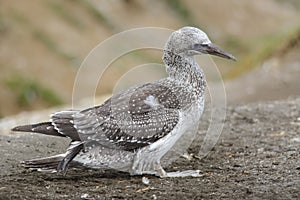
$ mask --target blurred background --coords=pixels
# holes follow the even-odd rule
[[[116,33],[132,28],[151,26],[177,29],[187,25],[199,27],[207,33],[212,41],[223,49],[238,57],[238,62],[230,62],[217,58],[213,58],[217,64],[225,81],[228,103],[243,103],[270,100],[286,99],[290,96],[300,96],[300,0],[225,0],[200,0],[64,0],[46,0],[42,1],[34,0],[21,1],[17,0],[0,0],[0,114],[1,118],[22,112],[42,109],[71,103],[73,85],[77,70],[89,52],[98,44]],[[150,50],[141,52],[133,52],[114,63],[115,67],[107,71],[97,90],[98,95],[107,94],[111,92],[114,85],[124,72],[134,66],[149,62],[162,63],[161,58],[162,52]]]

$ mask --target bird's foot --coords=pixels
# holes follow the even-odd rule
[[[180,156],[188,160],[189,161],[191,161],[193,159],[194,155],[195,154],[191,154],[187,152],[186,152]]]
[[[202,175],[200,174],[200,170],[184,170],[186,171],[171,172],[167,172],[163,175],[161,176],[162,178],[173,177],[201,177]]]
[[[136,175],[149,174],[157,176],[162,178],[173,177],[201,177],[200,170],[189,170],[173,172],[166,172],[161,165],[159,159],[149,159],[152,158],[156,158],[152,156],[145,156],[145,154],[142,156],[141,152],[137,152],[136,156],[131,169],[130,172],[131,175]]]
[[[202,175],[201,173],[200,175],[200,170],[189,170],[173,172],[167,172],[162,168],[160,164],[157,164],[155,167],[141,170],[136,170],[136,169],[131,171],[131,175],[132,175],[151,174],[162,178],[180,177],[201,177]]]

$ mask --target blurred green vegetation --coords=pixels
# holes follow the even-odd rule
[[[70,24],[72,26],[78,29],[78,30],[82,30],[86,28],[85,24],[74,14],[69,10],[68,11],[68,7],[63,5],[61,1],[60,3],[53,1],[46,1],[46,7],[48,7],[50,9],[63,20]]]
[[[60,97],[52,90],[46,87],[45,87],[40,83],[31,79],[29,79],[19,76],[16,75],[5,81],[5,85],[16,94],[18,105],[25,108],[30,106],[38,101],[42,101],[42,103],[44,103],[48,106],[53,106],[60,105],[64,103]]]
[[[26,29],[31,32],[31,36],[32,35],[52,52],[62,58],[69,61],[73,61],[75,58],[75,56],[71,55],[68,51],[68,53],[63,51],[61,47],[59,46],[57,42],[56,42],[44,31],[36,27],[31,23],[30,23],[25,16],[15,11],[14,11],[11,13],[13,18],[21,25],[22,25],[24,29]]]
[[[0,33],[3,33],[5,30],[5,23],[4,25],[3,19],[1,15],[1,12],[0,15]]]
[[[2,105],[10,104],[12,109],[16,101],[22,107],[32,109],[41,108],[41,105],[57,105],[63,102],[56,93],[47,87],[58,88],[65,93],[64,101],[68,101],[66,97],[72,95],[72,85],[75,73],[74,68],[63,68],[59,66],[79,66],[79,61],[83,60],[84,56],[99,42],[107,39],[108,35],[124,30],[128,27],[157,26],[175,29],[184,26],[196,26],[206,31],[217,44],[224,49],[237,57],[238,62],[228,62],[220,61],[224,67],[220,70],[226,80],[238,77],[259,66],[270,57],[279,56],[286,51],[296,42],[300,40],[300,27],[296,28],[297,22],[282,24],[288,19],[293,20],[289,14],[300,10],[300,0],[275,0],[270,3],[273,9],[278,9],[278,14],[273,10],[264,14],[265,7],[260,7],[259,2],[239,2],[231,1],[224,3],[221,9],[215,9],[214,4],[208,1],[203,1],[203,8],[198,1],[194,6],[193,2],[187,2],[183,0],[145,1],[127,1],[105,2],[101,3],[89,0],[70,0],[66,1],[52,0],[40,1],[42,2],[29,1],[28,3],[11,1],[3,4],[3,9],[0,9],[0,43],[8,46],[0,50],[1,81],[3,90]],[[116,67],[108,75],[108,79],[102,83],[103,89],[98,93],[111,92],[115,81],[132,67],[148,63],[162,63],[161,53],[150,50],[134,51],[120,57],[117,62],[113,63]],[[43,79],[50,72],[59,74],[59,80],[50,83]],[[39,74],[33,80],[25,78],[31,70]],[[7,88],[15,94],[12,101],[5,96]],[[228,11],[232,7],[243,9],[241,14]],[[257,29],[250,28],[243,30],[248,21]],[[14,71],[24,76],[13,76],[7,79]],[[267,17],[260,22],[260,17],[252,18],[257,15]],[[281,21],[273,20],[272,16],[278,16]],[[261,25],[267,22],[272,25],[265,27]],[[47,70],[37,70],[42,65]],[[65,42],[61,40],[71,35]],[[8,108],[4,115],[10,112]],[[41,52],[35,51],[42,48]],[[291,29],[286,31],[287,26]],[[32,49],[34,53],[28,52]],[[222,15],[222,10],[226,11]]]
[[[283,52],[292,45],[300,41],[300,27],[288,30],[283,33],[274,34],[270,35],[265,35],[258,37],[256,37],[251,40],[242,40],[234,39],[236,40],[230,39],[227,42],[228,48],[234,49],[239,56],[238,61],[231,69],[228,73],[224,74],[224,79],[230,79],[235,78],[247,72],[260,65],[264,61],[273,55],[279,52]]]
[[[107,17],[100,12],[100,10],[95,7],[90,1],[86,0],[73,0],[78,3],[91,15],[92,15],[95,20],[100,24],[98,25],[103,25],[107,28],[111,30],[115,30],[116,28]]]
[[[179,0],[166,0],[167,6],[168,4],[178,16],[185,22],[187,26],[198,26],[192,15],[192,14],[186,6],[184,2],[185,1]]]
[[[300,8],[300,1],[298,0],[277,0],[278,2],[283,4],[287,3],[291,5],[296,8]]]

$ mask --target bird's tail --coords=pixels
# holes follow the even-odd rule
[[[48,157],[35,159],[23,161],[20,163],[26,168],[28,168],[34,170],[40,171],[55,172],[59,171],[58,168],[58,167],[65,157],[67,155],[63,154],[59,154],[57,155],[56,155]],[[83,165],[78,162],[74,161],[73,161],[69,163],[69,167],[79,167]]]
[[[46,170],[56,171],[58,165],[63,159],[65,155],[64,154],[61,154],[57,155],[43,158],[28,160],[26,161],[22,161],[21,163],[25,168],[29,168],[35,170],[43,170],[48,171]]]
[[[65,137],[65,135],[59,133],[51,123],[52,122],[44,122],[42,123],[34,124],[18,126],[13,128],[12,131],[23,132],[30,132],[39,133],[47,135],[56,136]]]

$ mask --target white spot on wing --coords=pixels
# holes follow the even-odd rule
[[[156,109],[158,109],[156,108],[160,105],[156,98],[152,95],[149,95],[144,101],[144,103],[150,106],[151,108]]]

